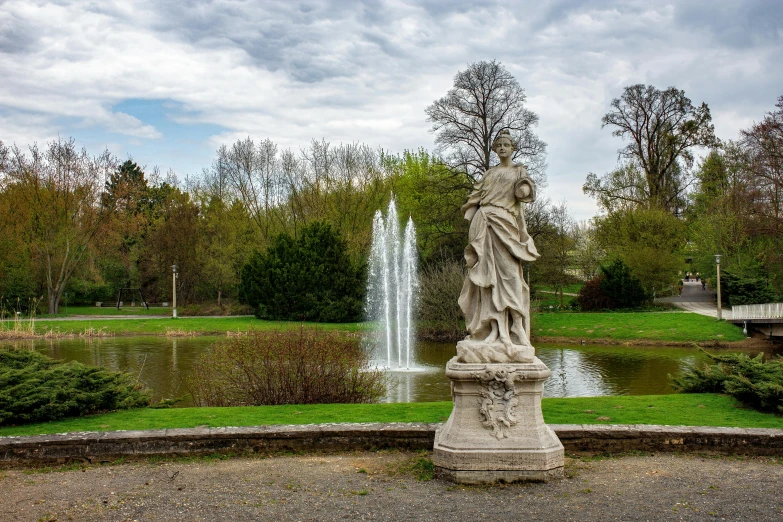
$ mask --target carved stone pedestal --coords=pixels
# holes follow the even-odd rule
[[[444,426],[436,432],[433,457],[436,475],[459,483],[472,484],[489,484],[498,482],[543,481],[563,477],[564,448],[553,431],[544,423],[541,407],[543,383],[552,373],[537,357],[530,363],[460,363],[455,356],[446,366],[446,374],[452,382],[453,411]]]

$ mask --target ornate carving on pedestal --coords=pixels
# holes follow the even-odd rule
[[[482,372],[471,375],[485,386],[479,390],[480,397],[479,404],[479,413],[482,417],[482,427],[491,430],[491,434],[500,440],[509,436],[508,429],[517,424],[518,421],[515,416],[515,408],[519,402],[515,396],[516,392],[514,384],[514,370],[507,368],[487,368]]]

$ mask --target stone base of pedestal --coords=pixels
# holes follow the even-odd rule
[[[433,457],[436,475],[456,482],[470,484],[488,484],[500,482],[545,481],[561,477],[563,473],[563,447],[556,435],[544,422],[541,407],[543,383],[552,373],[537,357],[530,363],[467,364],[458,362],[454,357],[447,365],[446,374],[451,381],[454,406],[448,421],[436,432]]]

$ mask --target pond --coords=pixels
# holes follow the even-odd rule
[[[553,372],[545,384],[544,397],[568,397],[669,394],[673,392],[668,375],[678,376],[691,365],[707,362],[707,357],[695,348],[663,347],[641,347],[540,344],[536,346],[536,354]],[[196,358],[212,344],[223,337],[172,338],[145,336],[87,339],[63,339],[8,342],[0,343],[0,347],[9,345],[31,348],[55,358],[129,372],[154,391],[154,399],[183,397],[189,394],[184,381]],[[454,344],[420,342],[417,347],[417,371],[391,373],[386,402],[421,402],[450,400],[450,384],[444,373],[445,364],[455,353]],[[179,404],[184,406],[193,405],[187,400]],[[758,351],[748,351],[749,356]]]

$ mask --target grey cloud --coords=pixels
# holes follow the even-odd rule
[[[173,33],[185,41],[197,46],[222,46],[242,49],[254,65],[273,71],[282,69],[291,74],[295,80],[310,83],[344,75],[340,68],[323,59],[323,54],[329,51],[322,46],[331,39],[341,39],[347,36],[339,30],[350,30],[357,18],[346,3],[325,4],[312,2],[299,5],[278,2],[244,5],[239,9],[234,3],[212,2],[167,3],[158,14],[152,29]]]
[[[690,2],[675,3],[675,20],[686,29],[711,33],[714,42],[721,46],[748,47],[760,44],[762,45],[783,40],[783,6],[778,0],[723,0],[718,2],[709,0],[694,0]]]
[[[7,12],[4,14],[0,13],[0,53],[17,54],[23,54],[29,52],[34,49],[40,37],[34,25],[28,21],[18,18],[12,13]]]

